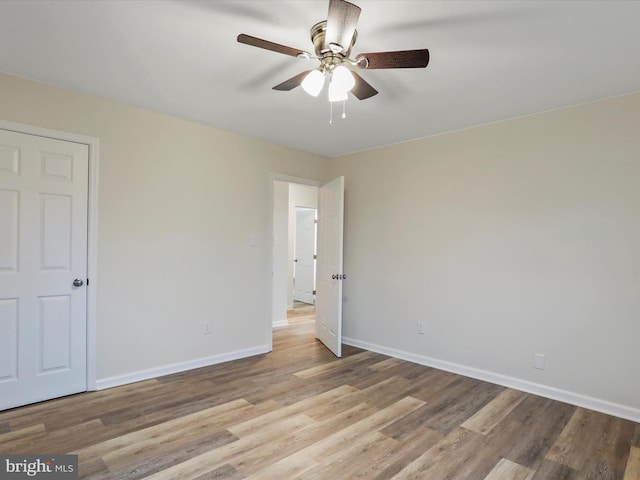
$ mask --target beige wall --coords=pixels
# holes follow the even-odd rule
[[[271,172],[319,180],[324,180],[328,161],[321,157],[125,105],[5,75],[0,75],[0,119],[92,136],[100,139],[97,326],[97,380],[128,378],[134,373],[257,348],[269,345],[270,305]],[[213,334],[203,336],[203,321],[211,322]],[[250,246],[250,237],[256,234],[257,246]]]
[[[637,94],[424,139],[333,159],[331,176],[346,176],[345,248],[344,334],[351,342],[548,394],[589,402],[594,399],[615,404],[613,411],[640,418],[640,384],[637,380],[640,361],[640,149],[640,94]],[[546,355],[546,370],[533,370],[533,353]],[[426,334],[416,334],[417,321],[424,321]]]

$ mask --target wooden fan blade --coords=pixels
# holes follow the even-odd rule
[[[289,91],[299,86],[307,75],[311,72],[309,71],[305,71],[273,87],[274,90],[285,91]]]
[[[238,42],[252,46],[296,57],[302,54],[309,54],[301,50],[290,47],[272,42],[245,34],[240,34],[237,38]]]
[[[362,61],[358,63],[359,68],[370,69],[410,68],[425,68],[429,62],[429,53],[428,49],[421,49],[419,50],[393,51],[385,52],[364,53],[356,55],[356,61],[365,58],[366,62]]]
[[[330,49],[337,53],[348,50],[351,44],[356,28],[361,11],[360,7],[357,6],[344,0],[330,0],[327,21],[327,25],[325,37],[325,48]]]
[[[352,94],[360,100],[366,99],[378,94],[378,91],[374,88],[367,82],[357,73],[352,71],[352,74],[355,80],[355,85],[351,91]]]

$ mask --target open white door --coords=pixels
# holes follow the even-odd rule
[[[0,410],[87,390],[87,346],[86,331],[87,307],[86,286],[87,260],[88,145],[0,130]]]
[[[317,267],[316,296],[316,337],[330,349],[337,357],[341,357],[342,315],[343,245],[344,187],[344,177],[339,177],[319,188],[318,219]]]

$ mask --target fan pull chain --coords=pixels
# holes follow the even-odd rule
[[[335,102],[329,102],[330,106],[330,110],[329,125],[333,127],[333,103]],[[345,119],[346,117],[346,100],[345,100],[341,103],[343,103],[343,111],[340,118]]]

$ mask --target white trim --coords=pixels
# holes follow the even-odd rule
[[[178,373],[231,361],[267,353],[271,350],[265,345],[248,349],[198,359],[135,372],[98,380],[96,383],[97,390],[101,390],[147,380],[167,375]]]
[[[270,182],[272,186],[274,181],[279,181],[297,184],[304,185],[319,187],[323,184],[323,182],[306,178],[298,177],[289,175],[274,173],[272,172],[270,175]]]
[[[98,183],[99,161],[99,138],[67,132],[54,130],[0,119],[0,129],[87,145],[89,152],[88,206],[87,257],[87,277],[90,281],[87,291],[87,390],[96,390],[96,362],[97,350],[96,346],[97,292],[98,277],[97,268],[98,222]]]
[[[592,397],[577,393],[492,372],[404,351],[346,337],[342,337],[343,343],[352,346],[379,353],[418,364],[481,380],[551,399],[637,422],[640,422],[640,409]]]
[[[287,319],[275,321],[272,323],[272,327],[274,328],[288,326],[289,324],[288,320]]]

